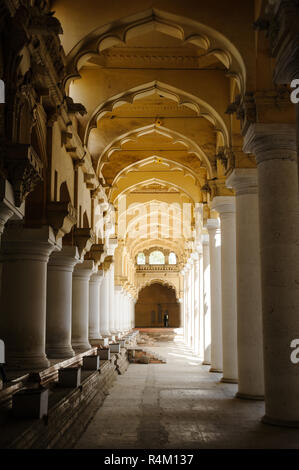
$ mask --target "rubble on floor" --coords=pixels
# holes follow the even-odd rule
[[[141,364],[165,364],[166,360],[152,351],[146,350],[136,347],[134,348],[129,348],[128,351],[128,359],[130,363]]]

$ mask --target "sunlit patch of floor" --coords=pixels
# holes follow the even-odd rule
[[[191,448],[299,448],[299,429],[280,428],[262,424],[260,420],[264,413],[264,402],[235,399],[237,385],[219,383],[220,374],[209,373],[209,366],[200,365],[199,359],[180,341],[168,343],[160,343],[155,347],[149,348],[167,359],[167,364],[131,365],[125,375],[119,376],[104,404],[99,410],[77,444],[77,448],[119,449],[150,448],[174,449]]]

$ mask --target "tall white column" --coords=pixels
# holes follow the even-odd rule
[[[126,321],[127,329],[130,330],[131,330],[130,314],[129,305],[129,294],[126,290],[125,297],[125,311]]]
[[[233,383],[238,383],[237,342],[237,308],[236,285],[236,225],[235,200],[235,196],[218,196],[213,199],[211,207],[220,214],[221,228],[221,257],[222,287],[222,323],[223,345],[223,373],[222,382]]]
[[[187,273],[186,266],[185,266],[182,271],[183,281],[183,313],[182,311],[183,319],[183,334],[184,342],[187,343]]]
[[[87,260],[82,263],[75,266],[73,274],[72,305],[72,345],[76,353],[77,352],[83,352],[91,348],[88,338],[89,330],[89,282],[91,275],[95,272],[94,263],[92,260]]]
[[[120,330],[122,333],[126,331],[125,325],[124,308],[124,298],[123,289],[120,285],[119,292],[119,314],[120,326]]]
[[[195,280],[194,265],[194,261],[192,258],[189,260],[190,268],[190,293],[191,291],[190,300],[190,346],[194,351],[195,343],[195,308],[194,310],[195,302]]]
[[[192,279],[191,268],[191,264],[187,262],[187,315],[186,319],[187,331],[187,344],[190,348],[191,344],[192,332],[192,309],[193,311],[192,302],[192,287],[191,283]]]
[[[132,295],[131,304],[131,326],[133,330],[135,327],[135,306],[136,300]]]
[[[298,400],[299,380],[298,365],[291,360],[291,353],[295,351],[291,345],[293,340],[299,338],[299,291],[298,287],[299,273],[299,242],[298,185],[296,135],[295,126],[284,124],[256,124],[251,125],[245,137],[244,151],[252,153],[256,156],[258,175],[258,188],[260,232],[263,326],[265,393],[266,414],[263,421],[272,424],[291,426],[299,426],[299,411]]]
[[[211,299],[211,365],[210,372],[222,372],[223,363],[222,330],[222,311],[221,266],[221,234],[220,225],[218,219],[208,219],[206,226],[209,233],[210,261]]]
[[[194,301],[193,305],[194,315],[194,324],[193,328],[194,334],[194,350],[195,354],[199,354],[200,350],[199,351],[200,345],[200,274],[199,257],[198,253],[192,253],[193,261],[193,265],[192,265],[194,276],[193,280],[194,286]]]
[[[115,324],[116,317],[115,312],[114,281],[114,263],[111,263],[111,265],[109,271],[109,329],[112,335],[119,333],[116,329]]]
[[[238,320],[237,324],[238,340],[238,366],[239,376],[237,397],[251,399],[263,399],[264,395],[263,343],[262,336],[262,314],[261,281],[259,230],[259,216],[257,186],[257,169],[235,169],[226,181],[226,185],[235,189],[236,195],[236,227],[237,249],[237,310]]]
[[[71,344],[72,316],[72,278],[74,267],[79,262],[79,256],[77,247],[68,246],[64,246],[60,252],[54,251],[50,257],[47,268],[47,304],[46,327],[46,350],[48,358],[66,358],[74,356],[74,351]]]
[[[204,336],[204,341],[203,364],[206,365],[211,365],[211,303],[210,286],[211,282],[210,277],[210,264],[209,241],[209,234],[202,234],[203,256],[203,302]]]
[[[111,336],[111,334],[109,330],[109,299],[109,273],[107,269],[103,274],[103,279],[100,288],[100,334],[104,337]]]
[[[184,328],[184,299],[182,298],[180,298],[178,299],[180,308],[180,313],[179,328]]]
[[[1,339],[5,341],[7,366],[11,369],[41,369],[49,365],[45,352],[47,271],[47,264],[49,256],[55,247],[55,238],[52,228],[48,226],[34,229],[23,227],[22,222],[10,222],[2,235],[2,246],[1,261],[3,265],[2,292],[0,311],[0,323]]]
[[[89,340],[97,340],[101,338],[100,327],[100,286],[103,279],[103,270],[99,270],[91,275],[89,282]]]
[[[204,313],[203,292],[203,258],[202,245],[198,253],[199,255],[199,356],[203,361],[204,357]]]
[[[121,330],[120,319],[120,292],[122,288],[121,286],[117,285],[115,285],[114,288],[114,300],[115,320],[115,328],[118,334],[123,330]]]

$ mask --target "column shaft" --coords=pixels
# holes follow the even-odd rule
[[[221,236],[220,225],[217,219],[209,219],[207,222],[207,228],[209,233],[210,257],[211,304],[211,372],[222,372],[223,363],[222,330],[222,318],[221,275]]]
[[[103,272],[99,271],[91,275],[89,283],[89,340],[93,341],[101,338],[100,329],[100,287],[103,277]]]
[[[258,175],[258,188],[260,231],[263,327],[265,394],[266,415],[264,421],[271,424],[294,426],[299,426],[299,418],[298,395],[299,383],[298,364],[293,363],[290,356],[292,351],[291,344],[293,340],[299,338],[299,291],[298,287],[299,271],[299,228],[296,135],[295,126],[284,124],[255,124],[250,127],[245,137],[244,151],[254,153],[257,161]]]
[[[235,197],[231,196],[216,196],[212,202],[212,208],[216,210],[220,215],[221,225],[221,243],[222,303],[222,324],[223,346],[223,376],[221,381],[231,383],[237,383],[238,379],[237,344],[237,309],[236,286],[236,232],[235,209]]]
[[[241,398],[254,399],[263,399],[264,391],[263,351],[262,330],[262,310],[260,256],[259,229],[259,217],[257,187],[257,169],[235,169],[227,180],[226,185],[235,189],[236,195],[236,230],[237,252],[237,312],[238,368],[239,376],[237,397]]]
[[[3,264],[2,289],[0,323],[1,339],[5,341],[7,366],[12,369],[28,369],[43,368],[49,365],[45,352],[46,318],[47,263],[50,255],[55,246],[55,238],[51,227],[46,226],[36,229],[24,228],[21,223],[11,222],[2,235],[2,249],[1,260]]]
[[[83,352],[91,348],[91,346],[88,340],[89,328],[89,281],[91,276],[94,272],[94,262],[90,260],[77,265],[74,270],[73,277],[72,304],[72,346],[76,352]]]
[[[203,246],[203,307],[204,341],[203,364],[207,365],[211,365],[211,308],[210,285],[211,282],[210,277],[210,264],[209,241],[209,236],[204,233],[202,242]]]
[[[46,349],[48,358],[66,358],[75,356],[71,344],[72,316],[72,278],[74,267],[78,262],[79,258],[77,247],[66,246],[59,252],[53,252],[48,262],[47,275],[47,307],[46,330]]]

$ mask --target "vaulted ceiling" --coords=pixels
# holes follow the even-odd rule
[[[167,231],[165,225],[176,224],[173,213],[162,221],[166,205],[178,204],[182,215],[184,203],[192,206],[191,227],[194,227],[194,209],[197,204],[206,202],[206,192],[202,190],[208,181],[225,179],[225,169],[216,157],[220,149],[231,146],[236,124],[226,110],[231,101],[251,83],[254,72],[254,53],[248,46],[253,34],[251,26],[254,16],[251,0],[240,3],[236,0],[203,2],[193,1],[185,2],[157,1],[151,9],[147,0],[124,2],[115,0],[111,6],[103,2],[56,0],[51,3],[64,28],[62,41],[66,54],[67,71],[66,84],[71,97],[85,106],[87,113],[78,119],[78,131],[92,158],[93,165],[104,186],[110,201],[116,206],[124,195],[133,212],[127,215],[126,228],[120,236],[126,238],[133,257],[141,247],[166,244],[182,254],[192,234],[182,233],[162,238]],[[147,229],[147,237],[140,239],[140,229]],[[129,240],[131,232],[138,233],[136,241]],[[134,212],[139,232],[134,229]]]

